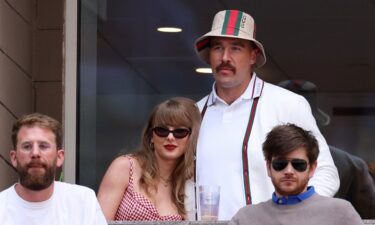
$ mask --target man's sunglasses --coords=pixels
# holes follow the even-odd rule
[[[168,128],[160,127],[155,127],[154,126],[153,131],[157,136],[162,137],[166,137],[170,134],[168,133],[172,133],[174,137],[180,139],[184,138],[191,133],[191,129],[183,128],[179,128],[172,130],[166,129]]]
[[[280,171],[286,168],[290,161],[295,170],[299,172],[303,172],[307,169],[307,165],[308,165],[307,161],[302,159],[294,159],[290,160],[284,159],[276,159],[272,161],[272,168],[276,171]]]

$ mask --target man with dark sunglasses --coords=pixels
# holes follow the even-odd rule
[[[331,145],[329,145],[331,155],[338,170],[340,181],[340,186],[338,191],[333,197],[345,199],[350,202],[359,214],[362,219],[375,219],[375,178],[371,177],[370,169],[365,160],[369,160],[364,158],[363,159],[344,150]],[[286,80],[279,83],[279,86],[298,94],[303,95],[309,103],[311,107],[313,115],[316,120],[319,127],[323,128],[330,125],[331,121],[331,117],[318,107],[317,96],[318,90],[316,85],[310,81],[302,80]],[[346,140],[341,143],[344,147],[349,140]]]
[[[271,199],[256,205],[249,205],[239,210],[229,223],[231,225],[239,225],[243,224],[250,225],[266,224],[309,225],[323,224],[328,225],[352,225],[363,224],[362,220],[351,204],[345,200],[322,196],[316,193],[313,186],[308,186],[308,182],[313,175],[317,167],[317,158],[319,154],[319,148],[318,143],[312,133],[301,128],[293,124],[278,125],[269,132],[263,145],[263,152],[266,162],[268,175],[271,179],[275,189]]]

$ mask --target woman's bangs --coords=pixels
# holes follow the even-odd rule
[[[170,108],[162,108],[155,114],[154,126],[170,126],[179,127],[183,126],[185,127],[189,127],[190,122],[188,118],[182,109],[176,108],[178,109],[174,108],[173,110]]]

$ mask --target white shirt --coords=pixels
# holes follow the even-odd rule
[[[312,131],[319,143],[320,153],[318,159],[318,166],[313,177],[310,181],[310,185],[313,185],[318,193],[325,196],[333,196],[339,188],[339,177],[327,144],[320,132],[313,117],[308,102],[301,96],[271,84],[262,81],[254,73],[247,89],[236,101],[229,105],[217,96],[214,83],[212,93],[199,101],[198,105],[201,111],[209,96],[206,112],[202,122],[198,141],[197,154],[197,185],[221,185],[221,191],[219,213],[219,220],[228,220],[242,207],[246,205],[244,188],[242,162],[242,146],[253,100],[256,96],[260,96],[252,129],[248,144],[248,154],[250,189],[253,205],[270,199],[274,189],[271,181],[267,174],[266,165],[262,150],[262,145],[265,140],[266,135],[274,126],[287,123],[293,123],[307,130]]]
[[[41,202],[29,202],[24,200],[16,193],[14,185],[0,193],[0,224],[3,225],[108,225],[102,212],[96,197],[94,191],[86,187],[60,182],[55,182],[53,195],[48,200]]]

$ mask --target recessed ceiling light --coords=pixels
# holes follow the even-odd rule
[[[160,27],[156,29],[160,32],[167,32],[172,33],[181,32],[182,30],[181,28],[175,27]]]
[[[212,69],[210,68],[198,68],[195,70],[197,73],[212,74]]]

